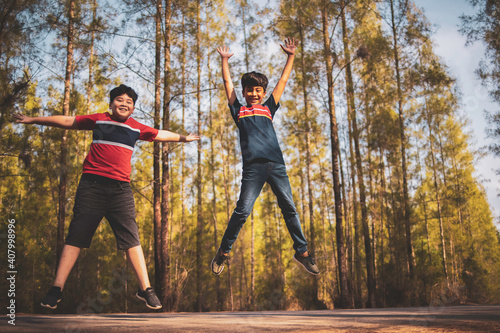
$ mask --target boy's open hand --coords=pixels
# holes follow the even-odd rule
[[[234,55],[234,53],[230,53],[229,49],[228,47],[224,45],[225,46],[219,47],[217,48],[217,52],[220,54],[221,58],[225,58],[229,59],[230,57]]]
[[[20,113],[15,113],[11,116],[15,119],[16,123],[30,124],[32,118],[26,116]]]
[[[186,142],[191,142],[197,140],[201,139],[200,138],[200,136],[192,133],[191,133],[187,136],[186,137]]]
[[[294,55],[296,51],[296,49],[298,45],[298,40],[296,40],[293,38],[287,37],[285,40],[285,45],[284,47],[281,43],[280,45],[284,52],[289,55]]]

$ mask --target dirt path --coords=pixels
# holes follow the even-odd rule
[[[103,332],[107,333],[122,332],[343,332],[399,332],[500,332],[500,305],[496,306],[469,306],[380,309],[345,310],[299,311],[234,312],[186,313],[144,313],[122,314],[70,315],[16,315],[15,326],[10,325],[4,315],[0,323],[0,332]]]

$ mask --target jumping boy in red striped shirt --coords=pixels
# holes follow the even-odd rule
[[[30,117],[20,114],[13,115],[17,123],[45,125],[67,129],[93,130],[93,140],[88,154],[83,164],[82,176],[78,186],[73,210],[74,215],[70,224],[53,285],[41,303],[43,307],[55,309],[62,298],[62,294],[67,278],[79,255],[82,248],[89,248],[94,234],[102,218],[106,217],[116,237],[118,250],[124,250],[139,282],[139,289],[135,296],[146,302],[146,307],[159,310],[162,306],[150,284],[135,217],[135,205],[132,190],[130,186],[131,158],[136,140],[162,142],[191,142],[199,139],[198,135],[191,134],[185,136],[164,130],[158,130],[142,124],[131,118],[138,96],[133,89],[125,85],[121,85],[110,91],[110,105],[111,113],[106,112],[73,117],[69,116]]]

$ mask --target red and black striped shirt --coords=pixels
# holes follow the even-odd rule
[[[106,112],[89,115],[76,116],[77,127],[81,130],[93,130],[93,140],[88,154],[83,164],[83,173],[95,174],[117,180],[122,181],[130,182],[131,166],[131,159],[135,144],[137,140],[152,141],[157,137],[158,130],[140,123],[130,117],[125,122],[119,122],[112,119],[110,113]]]

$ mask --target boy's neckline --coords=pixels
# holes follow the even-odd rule
[[[132,115],[128,116],[127,119],[123,120],[114,118],[112,113],[109,113],[109,115],[110,119],[117,122],[124,123],[132,117]]]

